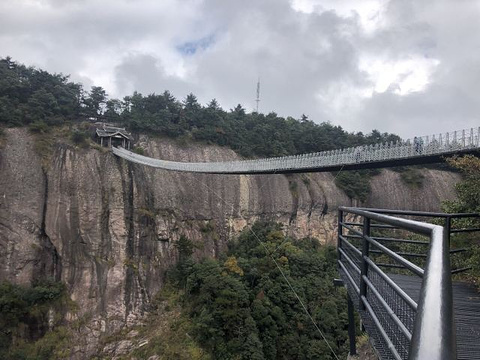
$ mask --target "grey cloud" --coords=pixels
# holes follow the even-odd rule
[[[93,85],[104,86],[110,94],[121,97],[135,90],[145,93],[169,90],[180,99],[192,91],[204,103],[215,97],[226,110],[241,102],[248,110],[253,110],[257,77],[261,78],[261,112],[274,111],[281,115],[298,117],[304,112],[317,122],[330,121],[352,131],[369,131],[374,128],[410,136],[419,131],[424,133],[474,125],[479,121],[480,43],[479,7],[475,1],[433,0],[418,1],[390,0],[382,13],[383,26],[372,32],[364,32],[358,15],[343,16],[317,6],[315,12],[309,14],[295,11],[288,0],[249,0],[243,1],[203,0],[180,1],[80,0],[74,1],[44,0],[33,6],[31,1],[0,2],[0,56],[10,55],[16,60],[52,71],[72,74],[72,79],[85,82],[86,87]],[[359,61],[364,56],[377,57],[391,62],[420,57],[438,59],[439,63],[424,90],[403,96],[394,92],[400,85],[394,82],[385,93],[374,93],[370,98],[360,94],[374,87],[366,72],[359,68]],[[188,53],[182,45],[193,44],[204,39],[212,39]],[[179,74],[171,69],[183,68],[185,73]]]
[[[480,106],[477,99],[463,92],[459,89],[433,85],[424,93],[414,93],[404,96],[399,96],[389,92],[374,95],[367,103],[361,114],[360,121],[371,128],[377,128],[387,131],[413,135],[426,135],[438,133],[442,131],[479,126],[478,117]]]
[[[123,59],[120,65],[115,68],[115,73],[116,85],[122,94],[130,94],[136,91],[146,94],[153,93],[161,93],[166,90],[168,90],[177,96],[184,96],[183,91],[190,86],[176,77],[170,76],[166,74],[157,58],[151,55],[137,54],[131,54]]]

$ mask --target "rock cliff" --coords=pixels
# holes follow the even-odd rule
[[[247,225],[258,219],[274,220],[285,224],[286,230],[297,236],[313,236],[326,243],[335,243],[336,209],[339,205],[356,205],[334,183],[333,174],[232,176],[192,174],[162,171],[131,164],[113,156],[110,152],[95,148],[77,148],[65,142],[54,143],[52,154],[42,160],[35,146],[35,138],[24,129],[8,129],[0,154],[0,248],[1,252],[0,279],[25,284],[39,277],[53,277],[66,283],[71,297],[80,307],[70,318],[82,317],[86,320],[79,337],[77,350],[73,357],[84,358],[94,351],[99,337],[139,321],[152,296],[161,288],[166,269],[176,262],[175,242],[184,234],[197,245],[195,257],[215,256],[225,248],[227,241]],[[459,179],[457,174],[426,169],[423,189],[411,189],[403,184],[398,173],[385,170],[371,180],[372,194],[363,205],[384,208],[427,210],[439,210],[441,201],[454,198],[454,185]],[[138,141],[149,156],[180,161],[217,161],[237,159],[237,155],[230,149],[196,144],[180,145],[169,139],[148,138],[144,136]]]

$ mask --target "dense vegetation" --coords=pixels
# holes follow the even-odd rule
[[[443,204],[443,210],[448,213],[480,213],[480,158],[470,155],[453,158],[448,160],[449,165],[458,170],[463,176],[463,180],[456,185],[457,199],[453,201],[448,201]],[[480,285],[480,242],[478,236],[478,231],[473,233],[457,234],[452,238],[453,247],[458,248],[467,248],[468,251],[452,257],[453,265],[459,268],[469,266],[473,269],[462,275],[462,277],[467,277],[478,285]],[[480,228],[480,218],[456,219],[454,226],[458,228]]]
[[[343,172],[340,172],[336,175],[335,180],[336,185],[343,190],[348,197],[358,199],[362,201],[365,201],[370,193],[370,181],[371,177],[380,174],[380,169],[368,169],[364,170]]]
[[[25,287],[4,282],[0,284],[0,359],[6,359],[45,360],[54,358],[56,356],[60,358],[65,356],[64,352],[68,347],[65,343],[68,337],[67,332],[63,327],[57,326],[62,317],[62,313],[69,304],[66,294],[65,286],[61,283],[48,281],[36,283],[29,287]]]
[[[346,296],[342,288],[334,288],[333,281],[336,274],[336,253],[334,248],[322,246],[314,239],[295,240],[284,235],[279,224],[256,223],[251,230],[247,230],[231,245],[227,254],[218,260],[208,259],[196,264],[191,258],[192,244],[184,237],[179,243],[180,262],[169,277],[178,290],[184,292],[183,307],[193,322],[192,335],[210,354],[213,359],[334,359],[333,355],[312,322],[309,318],[278,268],[277,264],[300,297],[332,348],[341,358],[345,353],[345,344],[347,335]]]

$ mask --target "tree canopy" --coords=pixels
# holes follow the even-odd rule
[[[213,99],[205,106],[201,105],[196,96],[190,92],[184,100],[178,100],[168,91],[158,94],[153,93],[146,95],[136,92],[121,99],[110,98],[102,87],[94,86],[88,91],[80,84],[69,81],[69,77],[61,74],[53,74],[17,63],[8,57],[0,60],[0,125],[13,126],[27,125],[34,122],[43,122],[50,126],[70,121],[81,121],[87,119],[94,119],[117,123],[135,132],[143,132],[176,138],[183,136],[195,140],[222,146],[228,146],[245,157],[264,156],[279,156],[322,151],[357,145],[398,140],[398,136],[373,130],[371,134],[355,133],[348,133],[341,127],[325,122],[318,124],[312,121],[303,113],[298,120],[291,117],[283,118],[274,113],[265,114],[254,112],[248,113],[240,103],[229,111],[223,110],[217,100]]]
[[[305,305],[332,348],[341,357],[345,355],[347,334],[346,295],[343,289],[334,287],[333,282],[336,272],[336,253],[334,248],[320,245],[317,240],[309,238],[298,240],[285,236],[278,224],[258,222],[249,230],[245,230],[230,247],[228,253],[218,260],[210,259],[195,264],[188,255],[191,251],[183,252],[177,267],[170,275],[170,281],[185,292],[183,308],[194,322],[194,337],[211,355],[213,359],[333,359],[334,355],[304,310],[280,271],[281,270]],[[180,249],[190,249],[184,236]]]

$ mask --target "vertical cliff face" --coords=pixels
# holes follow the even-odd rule
[[[161,287],[167,269],[176,262],[177,253],[174,244],[182,234],[197,243],[195,257],[215,256],[225,248],[227,242],[245,226],[261,218],[285,223],[286,230],[295,236],[316,236],[320,241],[331,243],[335,241],[336,208],[340,205],[356,205],[336,186],[330,173],[291,175],[226,176],[170,172],[133,165],[115,157],[110,152],[92,148],[80,149],[64,143],[57,143],[44,167],[34,148],[35,140],[23,129],[7,130],[6,145],[0,152],[0,249],[4,255],[0,267],[0,279],[27,284],[37,277],[53,277],[66,283],[71,297],[79,306],[79,312],[69,318],[82,317],[87,319],[75,357],[82,358],[93,352],[99,337],[138,321],[150,299]],[[397,173],[386,170],[372,180],[372,194],[364,206],[425,210],[439,210],[440,201],[454,198],[453,186],[459,178],[455,174],[425,169],[425,186],[420,190],[413,190],[405,186]],[[237,155],[229,149],[195,144],[182,147],[170,140],[144,138],[139,141],[151,157],[183,161],[219,161],[236,159]]]

